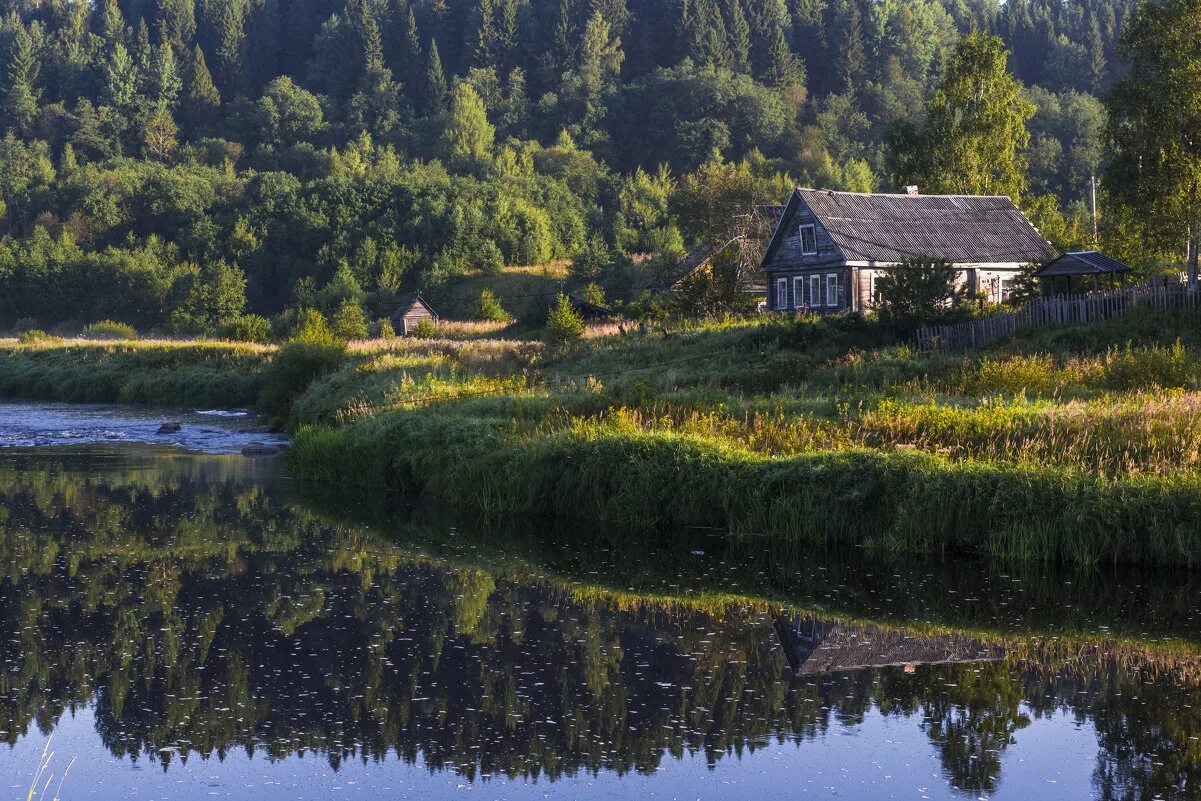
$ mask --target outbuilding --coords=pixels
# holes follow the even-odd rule
[[[1066,252],[1035,271],[1034,275],[1039,281],[1044,295],[1054,295],[1069,294],[1112,287],[1122,275],[1131,272],[1132,266],[1097,251]]]
[[[395,333],[404,336],[412,334],[418,323],[423,320],[428,320],[436,324],[439,318],[437,314],[427,302],[418,295],[402,302],[391,316],[391,322]]]

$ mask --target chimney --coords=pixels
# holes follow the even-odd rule
[[[908,185],[904,187],[906,195],[911,196],[915,196],[919,195],[919,187],[916,185]]]

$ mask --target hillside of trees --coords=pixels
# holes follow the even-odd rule
[[[1050,241],[1063,247],[1090,244],[1089,180],[1107,166],[1105,93],[1124,71],[1120,37],[1132,0],[642,0],[105,0],[94,5],[63,0],[0,0],[0,328],[78,326],[104,318],[179,334],[211,332],[245,313],[274,317],[280,331],[305,307],[373,320],[413,291],[436,292],[464,273],[572,259],[574,281],[600,284],[610,297],[635,297],[641,288],[631,255],[656,254],[639,269],[667,265],[694,243],[722,240],[751,204],[781,202],[792,185],[887,191],[916,180],[925,190],[990,188],[1017,196]],[[974,87],[988,87],[980,119],[1005,118],[973,132],[961,124]],[[1106,232],[1134,225],[1103,189]],[[1006,152],[954,154],[1008,137]],[[993,176],[962,188],[953,181],[978,168]],[[1117,254],[1146,260],[1173,249]],[[943,150],[950,155],[938,165],[920,157]]]

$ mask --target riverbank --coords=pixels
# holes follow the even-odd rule
[[[116,351],[135,363],[145,395],[186,398],[186,383],[171,373],[204,376],[213,392],[257,400],[258,408],[295,433],[289,460],[295,474],[333,483],[429,494],[494,513],[530,513],[605,520],[639,527],[696,526],[767,537],[776,549],[838,544],[899,552],[974,552],[1008,560],[1196,566],[1201,562],[1201,342],[1195,317],[1146,311],[1119,323],[1041,332],[967,356],[925,358],[892,344],[873,321],[853,318],[729,321],[591,340],[557,352],[530,341],[490,340],[467,342],[398,340],[348,348],[306,345],[238,352],[239,345],[162,345],[158,356]],[[82,376],[114,373],[106,350],[69,353],[43,348],[8,355],[28,374],[68,367]],[[10,359],[0,360],[0,393],[12,383]]]

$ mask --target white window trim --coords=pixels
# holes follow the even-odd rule
[[[800,239],[801,255],[816,255],[818,251],[816,236],[816,228],[814,224],[804,224],[799,226],[798,235]],[[807,228],[812,233],[813,243],[813,250],[806,250],[805,243],[804,233]]]
[[[816,274],[809,275],[810,295],[810,306],[817,309],[821,304],[821,276]]]
[[[839,294],[838,285],[838,273],[826,273],[826,307],[837,307]],[[831,294],[831,284],[833,284],[833,291]]]
[[[800,308],[805,305],[803,301],[804,295],[804,280],[802,276],[794,276],[792,281],[793,285],[793,304],[794,308]]]
[[[776,310],[782,310],[788,308],[788,284],[786,278],[778,278],[776,284]]]

